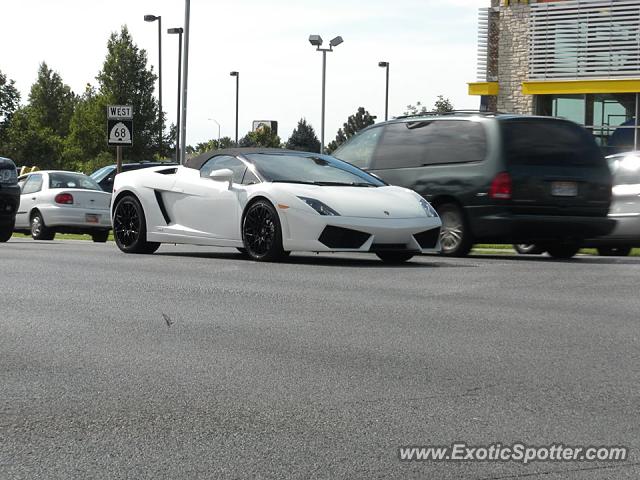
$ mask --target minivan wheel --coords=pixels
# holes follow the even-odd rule
[[[442,250],[442,254],[446,256],[461,257],[466,256],[470,251],[473,244],[469,230],[463,213],[461,209],[458,205],[451,203],[447,203],[436,206],[436,210],[442,222],[440,234],[440,239]]]
[[[517,253],[524,255],[538,255],[544,253],[545,249],[535,244],[514,244],[513,246]]]
[[[0,226],[0,242],[7,242],[12,236],[14,226],[12,222],[11,224],[3,226]]]
[[[599,256],[628,256],[631,252],[632,248],[630,247],[599,247],[597,249]]]
[[[580,249],[580,245],[571,243],[569,244],[558,244],[546,247],[546,250],[551,257],[559,259],[569,259],[576,255]]]

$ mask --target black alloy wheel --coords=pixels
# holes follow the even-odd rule
[[[277,261],[284,257],[285,253],[282,246],[282,235],[280,223],[278,215],[274,207],[267,200],[259,200],[249,206],[244,215],[242,225],[242,237],[244,248],[249,256],[256,261]]]
[[[142,207],[137,199],[133,196],[127,195],[119,200],[114,210],[113,219],[113,224],[114,238],[119,249],[126,253],[133,253],[150,254],[156,251],[159,247],[161,243],[153,242],[148,242],[146,238],[146,222]]]

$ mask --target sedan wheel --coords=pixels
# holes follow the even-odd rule
[[[443,255],[459,257],[466,256],[472,248],[472,242],[464,216],[460,208],[454,204],[442,204],[436,208],[442,222],[440,234],[440,239]]]
[[[31,222],[31,235],[34,240],[53,240],[55,236],[55,231],[47,227],[46,226],[40,212],[36,212],[32,215]]]
[[[597,249],[599,256],[628,256],[631,252],[632,248],[630,247],[599,247]]]
[[[286,255],[282,246],[282,236],[279,218],[275,209],[267,200],[259,200],[249,206],[244,216],[242,224],[242,238],[247,254],[253,259],[259,261],[275,261],[280,259]]]
[[[146,222],[142,207],[136,198],[132,196],[126,196],[119,200],[114,210],[113,217],[113,224],[114,238],[119,249],[126,253],[133,253],[150,254],[156,251],[159,247],[161,243],[153,242],[148,242],[146,238]]]

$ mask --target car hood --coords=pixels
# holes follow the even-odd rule
[[[414,192],[404,188],[392,186],[376,187],[322,186],[286,184],[278,184],[278,188],[289,197],[287,201],[290,207],[310,212],[314,210],[297,197],[313,198],[322,202],[343,216],[367,218],[416,218],[425,216],[425,212],[419,201],[420,197]]]

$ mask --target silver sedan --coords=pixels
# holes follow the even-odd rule
[[[109,209],[111,194],[103,191],[94,180],[84,174],[64,171],[39,171],[21,176],[18,180],[21,190],[20,205],[16,216],[15,231],[29,233],[35,240],[52,240],[57,232],[90,234],[95,242],[103,242],[107,240],[111,224]]]

